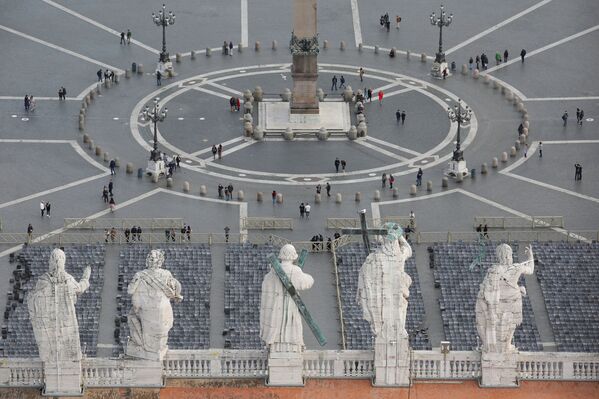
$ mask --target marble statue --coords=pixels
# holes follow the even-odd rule
[[[513,264],[512,249],[508,244],[500,244],[496,249],[496,255],[498,259],[498,263],[491,266],[481,284],[475,307],[476,315],[477,329],[482,342],[483,352],[498,353],[512,353],[517,351],[512,341],[515,329],[522,323],[522,296],[526,294],[525,287],[517,285],[521,274],[531,275],[534,270],[534,261],[531,245],[526,248],[527,261],[517,264]]]
[[[375,252],[368,255],[359,273],[357,299],[361,304],[363,311],[363,316],[370,324],[376,341],[381,343],[385,342],[396,341],[400,338],[408,336],[405,326],[409,293],[409,288],[412,282],[410,276],[404,271],[405,261],[413,255],[411,247],[402,234],[402,230],[394,223],[387,223],[388,233],[383,243]]]
[[[264,278],[262,285],[260,311],[260,336],[269,348],[274,344],[284,344],[289,351],[298,351],[304,348],[302,321],[302,317],[295,302],[284,287],[275,270],[271,268]],[[283,270],[296,290],[306,290],[312,287],[314,280],[310,275],[303,272],[301,268],[293,263],[298,259],[298,255],[293,245],[287,244],[281,248],[278,256]]]
[[[181,294],[181,285],[172,275],[169,271],[161,268],[165,258],[162,250],[152,250],[146,258],[146,269],[136,273],[128,287],[128,292],[132,297],[132,308],[128,317],[130,336],[126,351],[127,355],[149,360],[162,360],[168,349],[167,344],[168,334],[173,325],[173,314],[171,304],[171,299],[179,303],[183,298]]]
[[[27,301],[30,318],[39,351],[39,356],[43,362],[55,364],[63,362],[80,361],[82,356],[80,344],[79,329],[75,308],[77,297],[88,289],[91,270],[89,266],[85,269],[82,279],[78,282],[69,274],[65,270],[66,257],[64,252],[57,248],[52,251],[49,261],[49,271],[39,278],[34,288],[29,294]]]

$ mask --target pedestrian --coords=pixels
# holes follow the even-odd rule
[[[303,202],[299,205],[300,218],[304,218],[305,210],[305,206]]]
[[[44,214],[46,207],[44,202],[42,200],[39,205],[41,213],[41,217],[45,216],[44,215]]]
[[[518,129],[518,137],[523,134],[523,130],[524,128],[522,123],[520,123],[520,126],[519,124],[517,131]]]
[[[331,196],[330,192],[331,188],[331,186],[329,182],[327,182],[325,187],[326,187],[327,196],[329,197]]]
[[[576,163],[575,166],[575,181],[582,180],[582,166],[578,163]]]
[[[396,15],[396,29],[399,29],[401,20],[401,17],[398,15]]]
[[[121,32],[120,37],[120,44],[122,45],[126,43],[125,36],[125,32]]]
[[[114,212],[116,204],[113,196],[111,194],[109,202],[109,207],[111,212]]]
[[[382,188],[385,189],[386,187],[387,180],[387,176],[386,173],[383,172],[381,180],[382,184]]]
[[[112,179],[111,179],[108,185],[108,190],[111,197],[113,194],[113,189],[114,187]]]
[[[59,100],[66,100],[66,89],[63,87],[61,87],[58,92],[59,98]]]
[[[227,185],[228,192],[229,190],[230,199],[233,200],[233,196],[234,188],[232,184],[230,182],[228,186]]]
[[[486,223],[483,228],[483,235],[485,238],[489,238],[488,231],[488,227]]]
[[[137,226],[137,238],[140,243],[142,240],[142,230],[141,226]]]
[[[273,190],[271,194],[272,198],[272,202],[274,206],[275,205],[277,194],[276,190]]]
[[[29,96],[26,94],[24,98],[24,105],[25,111],[29,111],[29,107],[30,103],[29,100]]]
[[[102,82],[102,69],[100,69],[97,71],[98,81],[101,82]]]
[[[421,168],[420,167],[417,173],[416,186],[421,186],[422,180],[423,172]]]
[[[341,162],[340,162],[339,158],[336,158],[334,162],[334,165],[336,169],[336,173],[340,172],[339,171],[339,167]]]
[[[396,120],[397,124],[399,124],[401,120],[401,111],[398,109],[395,114],[396,118]]]
[[[217,147],[218,158],[221,159],[222,159],[222,156],[223,148],[222,144],[219,144],[218,149]]]
[[[175,157],[176,166],[179,170],[180,166],[181,159],[180,155],[177,154]]]
[[[108,69],[107,68],[104,72],[104,81],[106,81],[110,78],[110,74]]]
[[[126,243],[129,243],[130,241],[131,231],[128,226],[124,231],[125,239],[126,239]]]
[[[217,188],[218,192],[218,198],[222,199],[223,197],[223,192],[224,186],[221,184],[219,184]]]
[[[228,201],[229,201],[229,192],[228,188],[225,187],[224,192],[225,196],[225,200]]]
[[[385,23],[386,29],[388,33],[390,30],[390,21],[388,18]]]
[[[580,117],[578,122],[579,126],[582,126],[584,117],[584,110],[581,109],[580,112]]]
[[[32,94],[31,96],[30,94],[29,99],[29,111],[34,111],[36,108],[36,102]]]
[[[319,183],[316,187],[316,192],[317,194],[321,194],[321,191],[322,187]]]
[[[508,58],[509,54],[507,49],[505,49],[503,55],[503,61],[506,62],[508,61]]]
[[[480,56],[478,55],[476,55],[475,59],[476,65],[476,69],[480,70]]]
[[[127,44],[129,45],[131,41],[132,33],[130,29],[127,29],[127,35],[126,33],[127,40]]]
[[[361,66],[359,69],[359,73],[360,81],[363,82],[364,70]]]
[[[224,55],[228,55],[228,44],[226,40],[225,40],[222,47],[222,54]]]
[[[233,54],[233,44],[231,40],[229,43],[229,56],[232,56]]]
[[[524,146],[524,156],[526,159],[527,155],[528,149],[528,144],[525,143]]]
[[[384,94],[382,90],[379,90],[378,95],[379,105],[382,106],[382,105]]]
[[[213,145],[211,151],[213,155],[213,160],[217,159],[216,158],[216,157],[218,150],[216,145]]]
[[[567,124],[568,114],[567,109],[562,116],[563,124],[564,128]]]
[[[230,112],[234,112],[236,107],[236,101],[234,97],[231,97],[229,100],[230,108]]]
[[[473,69],[473,65],[474,61],[472,57],[470,57],[469,60],[469,70],[472,70]]]
[[[51,216],[51,204],[48,200],[45,205],[46,215],[46,216],[50,218]]]
[[[343,75],[341,75],[339,80],[340,84],[339,87],[340,89],[345,87],[345,79]]]
[[[305,209],[305,214],[307,219],[309,219],[311,209],[311,205],[308,203],[306,203],[305,206],[304,211]]]
[[[342,172],[345,173],[346,169],[346,164],[347,164],[345,160],[341,160],[341,164]]]
[[[401,114],[401,117],[402,125],[404,125],[406,117],[406,112],[404,109]]]
[[[371,102],[372,100],[373,89],[371,88],[370,87],[367,91],[367,93],[368,101]]]
[[[497,51],[495,57],[496,61],[496,65],[499,65],[502,61],[501,54],[498,52]]]
[[[240,110],[240,104],[241,106],[240,99],[241,98],[237,98],[235,99],[236,103],[235,108],[237,112]]]
[[[111,242],[113,242],[114,243],[117,237],[117,232],[116,228],[112,227],[110,230],[110,236]]]
[[[113,159],[111,159],[109,164],[110,168],[111,175],[115,175],[115,173],[116,161]]]
[[[393,189],[393,185],[395,181],[395,179],[393,175],[391,173],[389,176],[389,188],[392,189]]]
[[[442,76],[444,80],[447,78],[448,74],[448,68],[444,68],[442,72]]]
[[[62,87],[61,87],[58,92],[59,100],[59,101],[62,100],[63,96],[62,95]]]
[[[190,226],[191,225],[187,225],[185,233],[186,233],[187,239],[190,243],[191,241],[191,236],[192,230]]]
[[[158,69],[156,72],[156,76],[157,86],[161,86],[161,81],[162,75],[160,71]]]
[[[413,210],[410,211],[409,220],[409,227],[413,230],[415,229],[415,225],[416,221],[415,220],[415,215],[413,211]]]
[[[526,54],[527,53],[525,49],[522,49],[520,55],[522,64],[523,62],[524,64],[524,61]]]
[[[543,143],[541,142],[539,142],[539,147],[538,145],[539,151],[539,158],[542,158],[543,154]]]
[[[332,82],[331,91],[335,90],[336,92],[337,88],[337,79],[336,75],[333,75]]]
[[[106,203],[108,203],[109,198],[108,197],[109,193],[107,187],[108,186],[104,186],[103,188],[102,195],[103,201]]]
[[[28,242],[29,243],[31,243],[33,237],[33,233],[34,229],[33,230],[32,224],[29,223],[27,228]]]

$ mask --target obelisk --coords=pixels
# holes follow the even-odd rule
[[[291,69],[294,87],[293,88],[290,109],[292,121],[300,115],[312,115],[316,117],[319,113],[319,103],[316,95],[318,71],[317,68],[317,58],[319,51],[317,27],[317,7],[316,0],[293,0],[293,28],[292,37],[290,43],[290,48],[293,60]]]

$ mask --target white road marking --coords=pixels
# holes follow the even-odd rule
[[[380,139],[372,137],[373,136],[367,136],[366,140],[375,142],[376,143],[392,148],[396,149],[403,152],[416,156],[418,156],[422,155],[422,153],[403,147],[396,145]]]
[[[37,101],[59,101],[61,100],[57,97],[42,97],[36,96],[35,99]],[[20,96],[0,96],[0,100],[24,100],[24,97]],[[80,100],[80,99],[73,97],[67,97],[66,100],[69,101],[73,101]]]
[[[2,25],[0,25],[0,29],[43,45],[64,53],[102,67],[103,68],[112,70],[120,74],[124,73],[124,71],[118,68],[83,55],[54,44],[48,42],[35,37]]]
[[[222,93],[207,89],[203,87],[195,87],[192,89],[198,91],[213,95],[214,96],[229,100],[230,98],[231,97]]]
[[[447,50],[446,50],[445,54],[450,54],[455,51],[485,36],[521,17],[551,2],[553,0],[543,0],[517,14],[516,14],[509,18],[476,35],[457,45]]]
[[[363,44],[359,13],[358,2],[357,0],[350,0],[351,9],[352,15],[353,25],[355,40],[355,44],[357,48],[362,42]]]
[[[411,87],[410,87],[403,89],[387,93],[383,94],[385,99],[390,97],[408,92],[412,91],[415,89]]]
[[[119,32],[100,23],[59,4],[54,2],[50,0],[41,0],[49,5],[61,10],[92,25],[97,27],[118,37],[120,37],[120,32]],[[142,43],[132,38],[130,42],[155,54],[161,53],[156,49]]]
[[[222,157],[224,157],[238,151],[243,149],[256,143],[258,141],[252,140],[248,141],[246,141],[238,145],[228,148],[223,151],[223,153]],[[208,157],[203,160],[207,163],[212,162],[212,157]]]
[[[526,53],[526,58],[527,58],[543,52],[587,34],[595,31],[599,29],[599,24],[592,27],[547,45],[532,51]],[[510,65],[517,62],[521,62],[520,57],[516,57],[508,61],[488,69],[484,72],[489,73],[501,69]]]
[[[389,151],[372,144],[362,140],[360,141],[355,141],[355,143],[380,153],[392,159],[398,159],[405,162],[410,161],[406,158]]]
[[[381,91],[379,90],[385,91],[388,89],[398,86],[405,86],[401,81],[397,81],[397,82],[390,83],[384,86],[379,87],[374,89],[373,91],[373,95],[379,91]]]
[[[527,98],[526,101],[537,101],[535,102],[544,101],[592,101],[599,100],[599,96],[582,96],[580,97],[549,97],[531,98]]]
[[[242,140],[245,139],[241,136],[239,136],[227,141],[223,143],[222,144],[225,150],[227,150],[227,146]],[[207,147],[207,148],[200,150],[190,154],[191,155],[195,157],[196,157],[205,153],[211,153],[212,149],[212,147]]]
[[[241,0],[241,43],[243,47],[248,47],[248,0]]]
[[[206,83],[206,86],[210,86],[221,89],[222,90],[238,96],[242,96],[244,94],[243,93],[239,91],[223,85],[214,82],[210,82],[210,81]]]

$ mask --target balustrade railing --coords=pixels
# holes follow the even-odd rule
[[[273,230],[293,230],[293,219],[289,218],[278,218],[256,217],[246,217],[241,219],[242,229],[253,230],[265,230],[269,229]]]
[[[164,375],[168,378],[228,378],[232,377],[239,378],[250,378],[265,377],[267,374],[267,355],[265,351],[255,350],[234,350],[210,349],[208,350],[170,350],[163,362]]]
[[[517,366],[519,378],[525,380],[582,380],[599,381],[599,354],[559,352],[520,352],[518,356]]]
[[[487,225],[488,228],[498,228],[502,229],[513,228],[551,228],[553,227],[564,228],[564,221],[563,216],[531,216],[529,220],[521,217],[474,217],[474,227]]]
[[[461,380],[478,379],[481,375],[481,361],[479,352],[471,351],[452,351],[447,354],[443,354],[438,351],[413,351],[412,358],[412,369],[411,373],[414,379],[457,379]]]
[[[18,358],[2,358],[0,361],[0,386],[21,387],[39,387],[43,386],[43,375],[44,377],[42,361],[40,359]]]
[[[311,378],[372,378],[374,375],[374,353],[371,351],[364,351],[354,350],[348,351],[322,350],[306,350],[303,355],[303,363],[304,377]]]
[[[98,218],[94,219],[78,218],[64,218],[64,227],[71,229],[109,229],[113,227],[123,229],[130,228],[135,226],[150,230],[171,228],[180,229],[184,226],[183,218]]]

